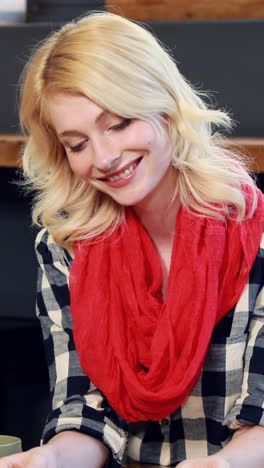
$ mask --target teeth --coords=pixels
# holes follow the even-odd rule
[[[108,180],[112,182],[119,180],[125,177],[128,177],[133,171],[137,165],[137,163],[134,163],[130,165],[129,168],[128,168],[116,176],[111,177],[106,180]]]

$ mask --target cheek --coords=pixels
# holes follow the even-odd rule
[[[167,154],[171,147],[168,136],[166,130],[160,134],[157,129],[147,122],[140,121],[137,134],[141,143],[145,148],[153,153],[159,152],[163,155]]]
[[[89,164],[86,163],[88,162],[83,160],[80,155],[72,154],[74,155],[67,155],[68,162],[72,172],[82,178],[86,178],[90,176],[89,175],[91,168]]]
[[[77,164],[76,163],[72,157],[68,155],[66,155],[67,159],[68,159],[68,163],[72,171],[75,173],[77,168]]]
[[[142,148],[151,149],[154,145],[155,147],[156,138],[156,134],[154,129],[150,124],[140,121],[136,129],[136,134],[138,143]]]

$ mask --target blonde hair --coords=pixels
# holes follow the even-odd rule
[[[124,209],[107,195],[99,192],[72,172],[62,146],[55,134],[46,111],[47,99],[51,91],[81,94],[90,98],[100,106],[122,117],[143,119],[152,122],[158,132],[162,132],[164,119],[166,120],[168,135],[175,150],[172,163],[177,171],[177,186],[175,192],[184,206],[198,215],[215,216],[230,215],[230,205],[236,210],[238,221],[243,219],[246,213],[242,184],[253,186],[254,182],[244,169],[244,164],[239,156],[229,152],[223,143],[223,139],[215,129],[220,126],[227,130],[231,127],[231,120],[224,112],[207,108],[200,96],[181,75],[169,53],[150,32],[133,22],[114,14],[103,12],[95,12],[64,26],[41,43],[34,52],[24,71],[20,114],[22,127],[30,135],[23,155],[24,174],[36,195],[33,210],[33,221],[48,228],[56,242],[66,247],[71,245],[74,240],[93,237],[119,225],[124,219]],[[252,205],[253,212],[257,200]]]

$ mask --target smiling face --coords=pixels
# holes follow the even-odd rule
[[[55,94],[50,97],[48,104],[49,112],[52,124],[60,141],[64,147],[71,169],[75,174],[88,182],[98,190],[107,194],[120,204],[126,206],[137,206],[152,198],[156,194],[172,196],[171,180],[174,179],[175,170],[171,165],[172,148],[166,136],[158,137],[156,130],[149,122],[137,119],[126,119],[105,110],[89,99],[81,95],[63,94]]]

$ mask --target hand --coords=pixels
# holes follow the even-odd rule
[[[207,457],[203,458],[186,460],[177,465],[177,468],[231,468],[231,464],[224,458],[221,456],[214,455]],[[1,464],[0,467],[1,468]]]
[[[46,446],[38,447],[34,448],[28,451],[4,457],[0,459],[0,468],[58,468],[57,459],[56,461],[55,451],[51,446],[45,445]]]

